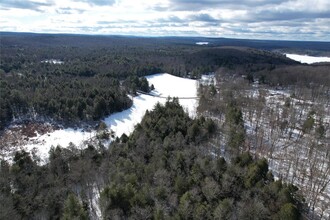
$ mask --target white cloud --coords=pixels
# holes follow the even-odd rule
[[[154,36],[165,35],[226,37],[307,40],[322,40],[329,41],[330,24],[330,0],[295,0],[291,1],[279,0],[239,0],[235,1],[227,0],[158,0],[154,1],[144,0],[61,0],[18,0],[14,1],[4,0],[0,2],[0,30],[5,31],[20,31],[66,33],[109,34],[153,35]]]

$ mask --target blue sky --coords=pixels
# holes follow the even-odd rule
[[[205,0],[154,0],[75,0],[0,0],[0,31],[7,31],[49,33],[110,34],[152,36],[197,36],[260,39],[297,40],[311,40],[330,41],[330,0],[324,0]]]

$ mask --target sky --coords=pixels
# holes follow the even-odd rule
[[[330,41],[330,0],[196,0],[75,0],[0,0],[0,31],[48,33],[100,34],[105,35],[167,36],[192,36],[261,39],[294,40]]]

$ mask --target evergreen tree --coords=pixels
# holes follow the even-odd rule
[[[64,209],[63,215],[61,219],[64,220],[87,220],[88,218],[87,212],[84,210],[82,205],[79,201],[77,197],[73,194],[69,194],[66,201],[65,200]]]
[[[237,154],[244,143],[245,139],[245,134],[244,123],[242,113],[240,109],[236,106],[236,104],[231,103],[227,108],[226,117],[227,137],[227,143],[230,148],[231,151]]]

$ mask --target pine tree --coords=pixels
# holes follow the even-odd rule
[[[69,194],[69,195],[66,201],[65,201],[63,217],[60,219],[65,220],[87,220],[88,218],[87,212],[84,210],[82,205],[79,201],[77,197],[73,194]]]

